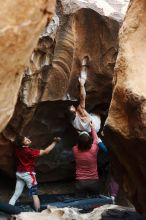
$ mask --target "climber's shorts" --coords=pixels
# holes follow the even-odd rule
[[[16,175],[17,179],[23,180],[29,189],[29,195],[36,195],[38,194],[37,189],[36,173],[34,172],[17,172]]]
[[[29,196],[38,195],[38,190],[37,185],[32,186],[29,190]]]

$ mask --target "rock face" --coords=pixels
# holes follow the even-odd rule
[[[88,77],[85,87],[87,94],[86,102],[88,111],[96,112],[101,111],[102,113],[108,109],[107,105],[108,106],[111,95],[112,90],[112,86],[113,70],[118,50],[118,43],[117,36],[119,28],[119,24],[115,21],[105,17],[101,16],[93,10],[89,9],[82,9],[76,12],[74,17],[76,34],[75,37],[75,46],[76,50],[74,52],[74,59],[72,69],[71,81],[68,92],[69,92],[71,96],[78,98],[79,96],[79,87],[77,82],[81,69],[81,61],[86,54],[89,58]],[[92,29],[92,31],[88,30]]]
[[[66,117],[66,113],[68,106],[75,101],[71,100],[64,100],[67,93],[74,99],[79,99],[79,86],[78,79],[81,69],[81,61],[84,55],[88,55],[90,60],[88,72],[88,79],[86,84],[87,98],[87,107],[88,111],[101,114],[103,123],[109,106],[112,90],[112,86],[113,70],[115,63],[118,48],[117,34],[118,36],[119,24],[115,21],[101,16],[91,9],[82,9],[71,15],[60,15],[60,26],[57,30],[56,38],[45,36],[39,40],[38,45],[33,53],[29,67],[26,71],[23,80],[19,98],[16,106],[14,115],[6,129],[3,132],[3,136],[9,140],[13,139],[17,132],[29,136],[32,140],[34,147],[40,148],[45,146],[52,141],[54,136],[59,135],[63,138],[61,142],[52,153],[44,158],[40,158],[37,165],[39,181],[47,181],[58,180],[68,178],[72,178],[74,174],[74,163],[71,152],[71,148],[76,141],[77,136],[76,132],[70,124]],[[8,173],[9,171],[2,165],[0,169]]]
[[[81,69],[81,61],[84,55],[88,55],[90,60],[88,72],[88,80],[86,87],[87,94],[93,92],[94,99],[98,99],[98,103],[103,105],[109,104],[109,97],[111,97],[111,89],[113,70],[117,53],[117,37],[119,26],[117,22],[101,16],[92,10],[90,9],[82,9],[72,15],[63,15],[60,22],[61,24],[54,42],[52,38],[50,40],[50,48],[45,49],[45,46],[38,45],[34,52],[29,69],[26,73],[26,77],[24,77],[24,83],[21,89],[21,101],[30,107],[42,101],[52,101],[62,99],[64,99],[65,94],[68,93],[75,98],[79,98],[79,86],[78,79]],[[49,59],[49,55],[47,53],[50,49],[54,56]],[[44,36],[43,43],[47,40],[49,43],[48,37]],[[91,101],[89,101],[87,96],[87,105],[91,105]],[[92,27],[94,34],[88,30]],[[104,99],[103,92],[107,95]],[[50,60],[46,62],[46,57]],[[39,60],[43,61],[40,63],[37,61]],[[94,105],[98,104],[95,101]],[[31,97],[35,99],[33,101]],[[99,92],[99,87],[100,89],[100,95]],[[104,78],[105,80],[103,85]]]
[[[37,219],[40,220],[48,219],[49,220],[53,219],[58,220],[72,220],[70,219],[79,220],[86,220],[90,219],[95,220],[111,220],[115,219],[120,220],[131,220],[129,219],[138,220],[144,220],[144,217],[141,216],[132,209],[118,206],[116,205],[103,205],[102,207],[96,208],[91,212],[85,214],[81,214],[77,208],[71,208],[67,207],[63,208],[59,208],[48,206],[48,209],[45,210],[40,213],[28,212],[23,212],[18,215],[14,216],[14,219],[19,220],[31,220],[35,218],[37,220]]]
[[[25,1],[17,0],[12,1],[8,0],[6,1],[1,1],[0,28],[0,52],[1,56],[0,63],[0,106],[1,106],[0,113],[0,132],[4,129],[11,117],[13,113],[21,83],[24,68],[28,61],[33,49],[37,42],[38,36],[42,30],[46,23],[48,18],[49,20],[54,12],[55,4],[55,0],[50,0],[46,1],[44,0],[36,1],[30,0],[26,2]]]
[[[107,121],[106,120],[105,134],[108,147],[109,146],[114,159],[114,166],[115,168],[114,173],[127,195],[138,211],[146,214],[146,189],[145,185],[146,179],[145,169],[146,165],[146,93],[146,67],[145,63],[146,55],[145,50],[146,52],[146,28],[145,30],[146,22],[146,5],[144,0],[141,1],[133,0],[127,14],[119,34],[120,44],[119,52],[115,68],[114,83],[114,87],[111,104]],[[116,174],[120,172],[120,175]]]
[[[73,13],[82,8],[88,8],[92,9],[101,15],[107,16],[118,21],[122,21],[125,15],[129,2],[129,0],[117,0],[119,1],[113,0],[104,0],[100,1],[92,0],[61,0],[63,7],[65,15],[66,14],[68,14]]]

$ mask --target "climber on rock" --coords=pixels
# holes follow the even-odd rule
[[[49,146],[44,149],[36,149],[30,148],[31,140],[26,137],[20,136],[16,138],[15,143],[15,153],[17,165],[16,178],[17,179],[16,184],[15,191],[9,202],[9,204],[14,205],[22,193],[25,185],[26,184],[29,189],[29,193],[31,197],[32,195],[35,210],[38,211],[40,208],[40,201],[38,196],[36,176],[35,169],[35,159],[40,156],[48,154],[55,146],[60,140],[60,138],[59,137],[55,137],[53,141]]]
[[[92,114],[92,113],[90,114],[86,111],[85,106],[86,93],[85,89],[85,85],[87,77],[87,68],[89,60],[90,59],[86,56],[85,56],[82,61],[82,66],[81,73],[79,78],[80,88],[80,102],[78,106],[76,107],[73,106],[73,104],[70,108],[70,111],[73,113],[71,118],[71,122],[74,128],[78,130],[76,131],[84,131],[91,132],[90,123],[92,120],[95,125],[96,132],[98,132],[100,130],[101,120],[99,115]]]

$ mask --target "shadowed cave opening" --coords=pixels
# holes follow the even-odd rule
[[[22,133],[24,136],[29,137],[32,141],[32,147],[41,149],[47,146],[51,143],[54,136],[59,136],[62,138],[61,141],[48,155],[38,159],[37,162],[36,172],[39,185],[39,195],[46,194],[59,194],[74,193],[76,192],[75,185],[75,162],[72,151],[72,147],[76,144],[78,136],[76,129],[72,125],[66,115],[69,106],[73,104],[77,106],[77,101],[63,101],[50,101],[39,103],[33,114],[32,119],[28,123]],[[110,155],[106,155],[101,149],[98,154],[98,170],[100,182],[100,192],[101,194],[109,196],[110,188],[111,164],[111,160]],[[0,175],[2,177],[1,188],[2,190],[1,197],[5,202],[9,200],[14,190],[15,184],[15,162],[13,162],[13,171],[10,176],[6,175],[6,171],[1,172]],[[105,119],[106,119],[107,105],[102,104],[97,106],[98,112],[104,112],[101,116],[102,123],[101,124],[101,128],[98,134],[104,142],[104,136],[101,135]],[[8,124],[7,130],[12,129],[18,129],[18,132],[21,128],[20,125],[17,127],[12,127],[16,124],[15,116],[19,122],[19,109],[20,111],[19,104],[15,111],[14,117],[13,117],[9,126]],[[120,191],[117,198],[117,204],[122,205],[131,206],[123,195],[123,192]],[[31,198],[28,197],[28,191],[26,187],[23,193],[19,200],[21,203],[31,201]],[[96,105],[93,110],[94,114],[96,111]],[[25,109],[25,116],[27,116],[27,109]],[[10,125],[13,126],[9,128]]]

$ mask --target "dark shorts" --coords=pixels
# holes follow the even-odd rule
[[[38,195],[38,189],[37,185],[32,186],[29,190],[29,196]]]
[[[77,191],[77,194],[80,194],[85,195],[83,194],[87,195],[85,194],[98,195],[99,193],[99,181],[96,179],[88,179],[84,180],[76,180],[75,186]]]

